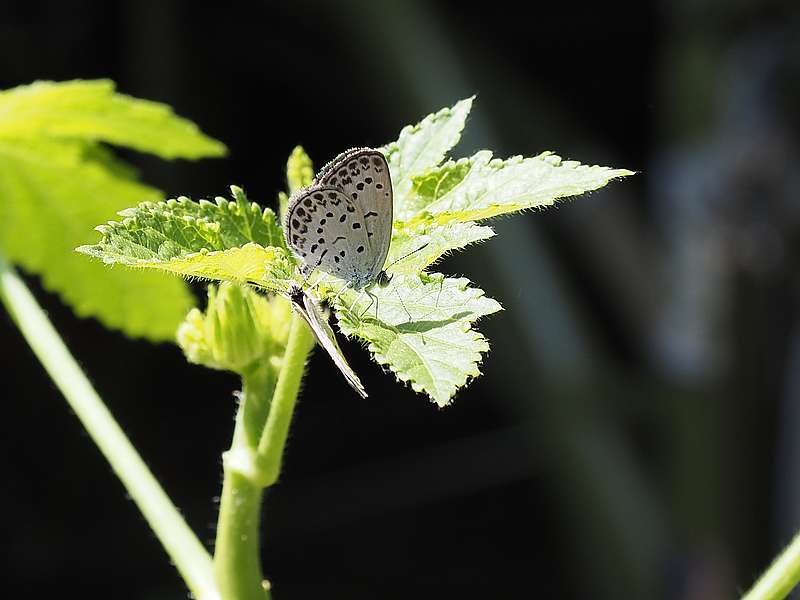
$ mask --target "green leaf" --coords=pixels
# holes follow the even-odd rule
[[[394,192],[394,204],[396,219],[405,220],[407,211],[413,210],[412,185],[412,178],[429,170],[439,164],[445,157],[447,152],[458,143],[474,98],[474,96],[460,101],[450,108],[445,108],[424,118],[420,123],[403,128],[397,141],[391,143],[381,149],[387,158],[390,168]]]
[[[290,195],[301,189],[310,186],[314,178],[313,163],[309,157],[301,146],[296,146],[287,161],[287,181]]]
[[[480,226],[473,223],[455,223],[444,225],[439,225],[433,221],[419,223],[416,227],[400,229],[394,233],[387,261],[387,271],[391,273],[420,273],[445,255],[473,243],[487,240],[496,234],[490,227]]]
[[[249,202],[240,188],[232,186],[233,202],[220,198],[213,202],[203,200],[196,202],[184,197],[166,202],[144,202],[134,208],[121,211],[122,221],[113,221],[95,228],[103,234],[98,244],[78,247],[79,252],[101,259],[108,264],[121,264],[137,268],[149,268],[171,272],[183,276],[285,287],[284,281],[290,277],[293,270],[293,262],[284,246],[284,238],[271,209],[261,209],[258,204]]]
[[[98,142],[116,143],[167,158],[217,156],[225,152],[225,146],[201,133],[194,124],[176,116],[168,106],[116,94],[112,81],[41,82],[0,92],[0,249],[28,271],[41,275],[46,288],[58,293],[79,315],[98,317],[105,325],[154,340],[170,340],[193,299],[184,282],[156,273],[135,273],[107,270],[74,254],[71,249],[92,239],[89,229],[124,208],[143,201],[161,199],[161,192],[138,182],[136,170],[120,160]]]
[[[464,386],[470,378],[480,375],[478,367],[484,353],[489,349],[488,343],[482,335],[472,329],[471,324],[480,317],[502,310],[498,302],[484,296],[483,290],[470,287],[467,278],[446,278],[441,275],[396,275],[388,287],[373,289],[374,300],[350,289],[340,296],[344,301],[337,305],[337,314],[342,332],[366,341],[377,362],[390,368],[401,381],[409,382],[415,391],[425,393],[439,406],[447,406],[458,389]]]
[[[462,159],[456,162],[450,161],[439,168],[434,168],[421,175],[416,176],[412,178],[412,192],[400,213],[396,217],[398,221],[407,220],[433,202],[448,193],[464,179],[470,171],[472,164],[469,159]]]
[[[147,268],[169,272],[183,277],[256,284],[261,286],[282,289],[288,287],[290,275],[290,263],[287,258],[286,252],[279,248],[262,246],[250,243],[238,248],[211,252],[203,251],[181,254],[170,259],[155,258],[151,260],[141,259],[132,262],[128,257],[99,251],[90,246],[78,247],[79,251],[90,256],[103,259],[106,264],[121,263],[133,268]]]
[[[310,186],[314,178],[313,164],[310,158],[301,146],[296,146],[290,155],[287,161],[286,172],[287,174],[288,194],[280,191],[278,196],[279,202],[279,213],[282,222],[288,209],[289,199],[290,195],[306,187]]]
[[[0,139],[21,139],[37,141],[43,138],[58,139],[77,139],[106,142],[154,154],[163,158],[197,158],[223,155],[227,151],[223,144],[203,134],[194,123],[175,115],[169,106],[116,93],[114,83],[108,80],[76,80],[65,82],[40,82],[0,92]]]
[[[236,200],[232,202],[218,196],[214,202],[203,200],[196,202],[184,197],[163,202],[144,202],[133,208],[122,210],[118,214],[125,218],[121,221],[113,221],[95,228],[105,235],[95,249],[108,254],[112,262],[134,264],[141,260],[166,260],[182,257],[189,253],[219,251],[239,247],[251,242],[263,246],[284,247],[284,239],[272,209],[263,209],[256,203],[249,202],[240,188],[231,186],[232,193]]]
[[[75,142],[10,142],[0,141],[0,248],[12,260],[30,272],[41,274],[44,286],[60,295],[81,316],[95,316],[108,326],[123,329],[130,335],[157,340],[172,339],[177,326],[192,303],[192,298],[184,283],[155,273],[129,273],[105,269],[76,255],[72,250],[76,245],[87,242],[92,236],[88,224],[105,220],[117,210],[148,198],[157,199],[160,192],[120,174],[120,168],[109,169],[107,157],[97,147]]]
[[[286,193],[281,191],[278,194],[279,214],[282,223],[284,221],[288,208],[289,197]]]
[[[472,221],[485,219],[508,213],[551,205],[558,199],[577,195],[601,188],[614,179],[635,174],[631,171],[606,167],[583,165],[576,161],[564,161],[558,156],[548,152],[529,158],[517,156],[505,160],[493,159],[491,151],[480,151],[471,158],[448,162],[414,179],[414,190],[416,198],[417,217],[409,220],[413,224],[418,218],[427,221],[432,214],[439,223]]]
[[[472,328],[478,318],[501,310],[501,305],[464,279],[425,273],[427,269],[445,254],[493,237],[493,230],[472,221],[554,203],[557,199],[600,188],[613,178],[632,174],[627,170],[584,166],[547,153],[533,158],[514,157],[504,161],[494,160],[487,150],[470,158],[438,166],[451,146],[457,142],[472,102],[470,98],[404,129],[399,140],[383,149],[390,161],[395,195],[395,222],[386,268],[393,277],[387,287],[373,285],[356,292],[344,281],[317,269],[303,284],[315,288],[314,295],[333,302],[342,333],[365,341],[376,360],[442,407],[449,403],[459,388],[478,375],[482,355],[490,348],[484,337]],[[126,220],[99,228],[104,234],[100,244],[80,250],[106,261],[169,270],[184,275],[254,283],[285,292],[291,282],[301,282],[295,270],[296,258],[288,252],[273,214],[247,204],[242,193],[236,203],[198,204],[185,200],[145,205],[123,213]],[[311,183],[311,161],[298,147],[286,165],[290,189],[294,191]],[[240,226],[246,214],[249,227]],[[257,240],[254,231],[263,231]]]

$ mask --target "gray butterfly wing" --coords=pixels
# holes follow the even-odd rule
[[[309,269],[317,268],[346,280],[358,288],[368,282],[374,260],[371,256],[365,220],[355,205],[340,188],[313,185],[292,198],[288,207],[285,233],[287,244],[298,254]]]
[[[390,173],[387,161],[381,152],[368,148],[359,148],[345,152],[323,168],[318,178],[319,185],[338,187],[355,204],[363,219],[366,226],[370,260],[368,272],[365,277],[367,283],[373,281],[383,268],[388,252],[391,239],[393,214],[393,191]]]
[[[321,313],[320,309],[309,295],[298,288],[293,288],[290,292],[290,297],[295,308],[308,324],[320,346],[324,348],[351,387],[358,393],[361,398],[367,398],[366,390],[358,377],[347,362],[336,340],[335,334],[328,321]]]

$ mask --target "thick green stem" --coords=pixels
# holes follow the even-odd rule
[[[263,578],[260,563],[259,533],[261,501],[264,488],[275,482],[279,473],[282,455],[306,360],[314,341],[302,318],[293,315],[289,337],[281,369],[271,402],[267,402],[270,386],[268,366],[243,374],[243,387],[231,449],[224,456],[224,477],[217,531],[215,558],[215,572],[224,600],[264,600],[270,598],[269,585]],[[265,406],[269,406],[269,412],[264,425]],[[256,431],[260,432],[260,437],[252,434]],[[262,444],[267,448],[262,455]]]
[[[223,455],[224,473],[223,487],[220,504],[214,561],[215,574],[224,599],[249,600],[263,600],[269,596],[265,586],[260,564],[259,537],[260,511],[263,489],[253,468],[258,435],[266,419],[266,412],[262,409],[268,405],[270,390],[268,375],[268,367],[245,374],[242,378],[242,388],[231,449]],[[259,415],[263,416],[257,424]]]
[[[29,290],[4,259],[0,255],[0,298],[30,346],[83,425],[108,461],[163,546],[194,596],[200,600],[209,600],[219,598],[214,578],[211,558],[183,519],[89,382]]]
[[[264,477],[263,484],[268,486],[274,483],[279,477],[285,445],[307,358],[314,344],[313,335],[303,319],[294,312],[286,351],[270,409],[269,415],[258,445],[257,456],[259,468]]]
[[[797,533],[791,542],[762,575],[750,590],[744,595],[742,600],[779,600],[785,598],[800,581],[800,533]]]
[[[233,469],[226,469],[223,482],[214,561],[215,572],[222,596],[225,600],[264,600],[269,598],[268,585],[263,578],[260,562],[259,530],[261,501],[264,490],[243,474]]]

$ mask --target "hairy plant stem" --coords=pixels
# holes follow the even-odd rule
[[[214,562],[216,577],[224,600],[264,600],[270,598],[269,583],[264,580],[260,564],[259,534],[261,503],[264,489],[277,481],[288,432],[307,358],[314,343],[313,337],[301,317],[293,313],[290,332],[279,375],[270,401],[270,368],[266,364],[243,374],[243,384],[231,448],[223,457],[224,475],[219,514]]]
[[[791,542],[762,575],[748,592],[743,596],[742,600],[779,600],[787,597],[800,580],[800,533],[797,533]]]
[[[307,358],[315,342],[312,334],[305,322],[298,314],[293,313],[291,327],[286,350],[266,424],[259,440],[257,452],[259,467],[265,479],[264,485],[268,486],[275,482],[279,477],[285,445]]]
[[[199,600],[213,600],[219,598],[214,576],[211,558],[170,500],[100,398],[27,287],[4,258],[0,255],[0,299],[31,348],[105,457],[172,560],[192,594]]]
[[[254,470],[254,458],[259,434],[266,419],[264,408],[268,408],[271,391],[269,381],[269,367],[265,365],[243,375],[233,438],[230,450],[223,455],[224,476],[215,548],[214,567],[223,598],[248,600],[269,598],[268,591],[264,589],[262,572],[260,564],[259,539],[260,510],[263,489]]]

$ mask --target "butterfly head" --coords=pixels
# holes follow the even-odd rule
[[[393,276],[388,274],[382,270],[378,275],[375,282],[379,287],[384,288],[388,286],[392,280]]]

